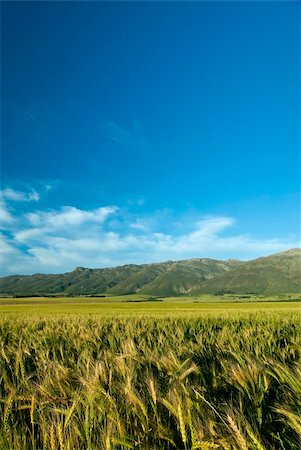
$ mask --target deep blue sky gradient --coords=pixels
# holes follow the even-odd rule
[[[57,209],[66,204],[88,210],[104,205],[117,205],[148,216],[167,209],[176,217],[190,213],[202,216],[230,215],[237,219],[237,232],[270,239],[299,234],[300,142],[300,49],[299,2],[119,2],[2,2],[2,129],[1,134],[2,186],[17,189],[51,183],[56,186],[43,199],[42,209]],[[19,210],[29,208],[29,203],[18,206]]]

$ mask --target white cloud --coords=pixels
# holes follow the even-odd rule
[[[27,192],[20,191],[9,188],[8,188],[1,190],[1,195],[3,199],[5,199],[18,202],[26,202],[37,201],[41,198],[40,197],[39,193],[34,190]]]
[[[2,269],[3,274],[19,274],[28,273],[27,267],[34,268],[34,263],[33,259],[24,254],[23,251],[18,248],[14,240],[5,235],[0,233],[0,266]]]
[[[130,224],[130,227],[134,229],[144,231],[144,232],[149,230],[149,224],[145,221],[138,218],[135,222]]]
[[[10,224],[14,221],[14,219],[12,215],[8,210],[4,202],[0,200],[0,224],[1,228],[3,228]]]
[[[103,207],[88,211],[79,209],[71,206],[65,206],[59,211],[40,211],[27,214],[27,218],[30,224],[34,226],[43,226],[52,228],[56,229],[81,225],[86,222],[95,222],[100,224],[104,222],[108,216],[112,214],[117,211],[117,208],[111,206],[107,207]]]
[[[14,233],[14,237],[17,242],[22,243],[33,242],[36,240],[41,240],[45,234],[44,230],[40,228],[30,228],[26,229],[22,229]]]
[[[0,233],[0,242],[1,254],[2,256],[15,253],[15,249],[14,245],[11,245],[8,238],[4,235],[5,234]]]
[[[225,229],[229,227],[235,223],[235,219],[231,217],[226,217],[222,216],[224,217],[209,217],[202,220],[198,222],[198,229],[197,231],[193,233],[193,235],[197,234],[197,236],[204,235],[213,235],[224,230]]]
[[[65,206],[58,210],[44,211],[34,211],[14,218],[4,207],[2,214],[6,221],[6,234],[1,235],[0,241],[3,273],[65,272],[71,270],[76,266],[82,266],[94,268],[130,263],[139,263],[156,262],[172,259],[182,259],[196,257],[208,257],[224,259],[231,258],[249,259],[253,257],[261,256],[299,246],[297,240],[291,237],[274,239],[257,239],[248,235],[231,233],[236,219],[227,216],[195,218],[188,224],[179,229],[177,222],[172,220],[172,216],[161,213],[157,213],[150,217],[140,217],[121,210],[114,206],[105,206],[90,210],[85,210],[70,206]],[[156,220],[165,216],[165,220]],[[166,228],[166,221],[171,225]],[[182,224],[186,223],[186,217]],[[168,228],[168,232],[162,230]]]

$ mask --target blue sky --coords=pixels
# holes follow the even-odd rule
[[[1,175],[1,274],[70,271],[76,266],[97,267],[199,257],[248,259],[299,246],[300,132],[300,85],[299,2],[263,2],[2,2]]]

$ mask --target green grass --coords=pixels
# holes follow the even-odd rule
[[[110,302],[105,299],[0,299],[0,418],[0,448],[4,450],[121,450],[131,448],[145,450],[175,449],[298,450],[301,436],[301,376],[300,363],[301,339],[300,302],[216,303],[193,298],[168,300],[160,302],[127,303],[128,296],[116,298]]]
[[[118,296],[101,298],[97,297],[92,298],[78,297],[73,298],[63,297],[50,298],[44,297],[12,298],[0,298],[0,313],[61,314],[97,314],[106,316],[112,314],[151,315],[196,315],[207,313],[215,315],[217,312],[226,314],[233,311],[252,312],[270,310],[285,310],[289,311],[293,310],[298,311],[301,307],[301,298],[294,294],[283,296],[255,297],[242,299],[238,296],[233,296],[217,297],[208,295],[187,297],[172,297],[151,301],[152,297],[135,294],[137,295]]]
[[[9,299],[5,298],[0,299],[0,313],[36,314],[40,315],[73,314],[94,314],[102,316],[118,315],[145,316],[158,316],[162,317],[169,316],[175,317],[180,316],[190,316],[194,317],[205,314],[214,315],[230,315],[234,313],[240,312],[244,313],[248,312],[283,311],[300,311],[301,304],[297,301],[281,301],[276,297],[268,297],[258,302],[242,301],[238,299],[230,302],[220,298],[207,296],[202,297],[172,298],[168,298],[161,302],[155,301],[137,301],[137,296],[120,296],[113,298],[71,298],[65,297],[53,299],[54,298],[13,298]],[[147,299],[148,297],[139,296],[138,300]]]

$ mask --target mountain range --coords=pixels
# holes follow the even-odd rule
[[[283,252],[249,261],[227,260],[223,261],[209,258],[183,260],[141,265],[129,264],[113,268],[93,269],[78,267],[71,272],[59,274],[12,275],[0,278],[0,295],[51,295],[88,295],[99,294],[121,295],[137,293],[163,297],[186,294],[199,294],[203,293],[214,294],[273,294],[301,292],[301,249],[292,249]]]

